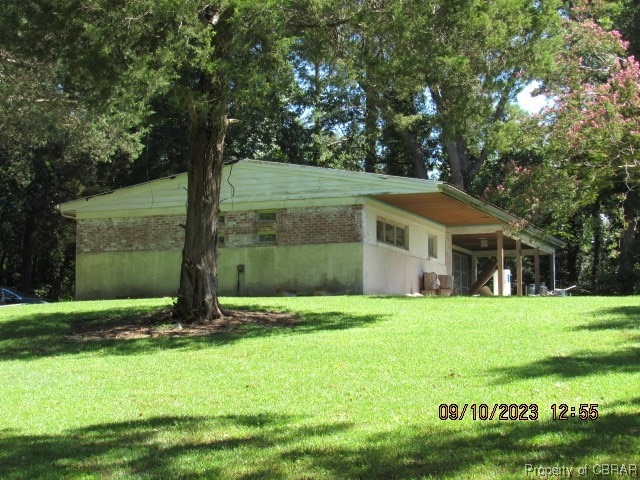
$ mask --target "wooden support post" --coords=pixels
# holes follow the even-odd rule
[[[522,272],[523,268],[522,259],[521,242],[518,238],[516,241],[516,269],[517,287],[516,292],[517,290],[517,296],[523,296],[523,277]]]
[[[478,256],[474,254],[471,258],[471,271],[472,285],[478,278]]]
[[[535,292],[533,293],[539,294],[540,290],[541,279],[540,278],[540,252],[539,248],[535,248],[534,259],[534,271],[535,279],[534,277],[535,285]]]
[[[445,233],[445,253],[446,275],[453,275],[453,248],[452,233]]]
[[[502,231],[496,232],[497,238],[497,254],[498,290],[498,296],[504,296],[504,240]]]
[[[550,255],[550,284],[549,289],[550,287],[551,291],[555,290],[556,286],[556,259],[555,252]]]

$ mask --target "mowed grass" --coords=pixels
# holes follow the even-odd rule
[[[640,298],[457,298],[313,297],[309,298],[224,298],[226,308],[294,312],[301,320],[293,326],[248,325],[229,332],[197,337],[168,337],[121,340],[77,339],[70,335],[71,325],[142,314],[171,303],[167,299],[68,303],[0,308],[0,479],[65,478],[69,479],[168,478],[263,479],[527,478],[526,466],[574,468],[589,465],[589,479],[599,464],[640,465]],[[472,420],[471,404],[524,404],[538,406],[537,420]],[[553,420],[551,406],[563,403],[578,410],[580,404],[598,404],[597,420]],[[470,405],[463,420],[440,420],[440,404]]]

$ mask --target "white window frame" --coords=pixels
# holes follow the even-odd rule
[[[377,217],[376,222],[376,239],[378,243],[391,246],[405,250],[409,250],[409,227],[389,220],[381,217]],[[392,229],[393,233],[393,241],[388,241],[386,238],[387,229]],[[402,244],[398,245],[398,230],[402,231],[403,239]],[[383,225],[382,239],[379,235],[378,228],[380,223]]]
[[[438,236],[433,234],[428,234],[428,259],[438,259]]]

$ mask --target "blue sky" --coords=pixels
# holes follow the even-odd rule
[[[517,95],[517,101],[520,106],[525,110],[530,113],[538,113],[546,104],[548,99],[542,95],[535,96],[531,96],[531,92],[535,89],[539,87],[539,82],[533,82],[527,86],[524,90]]]

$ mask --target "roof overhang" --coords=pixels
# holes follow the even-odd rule
[[[388,204],[413,213],[448,227],[462,226],[493,225],[499,221],[490,214],[452,196],[442,191],[434,193],[384,194],[372,196],[376,199]]]
[[[437,192],[407,193],[388,193],[373,195],[375,199],[446,226],[453,237],[453,245],[469,252],[489,254],[497,249],[498,232],[504,232],[504,249],[515,251],[517,240],[521,241],[521,248],[540,249],[547,253],[554,253],[555,249],[564,247],[565,243],[532,226],[518,227],[520,219],[498,208],[483,202],[450,185],[438,183]]]

